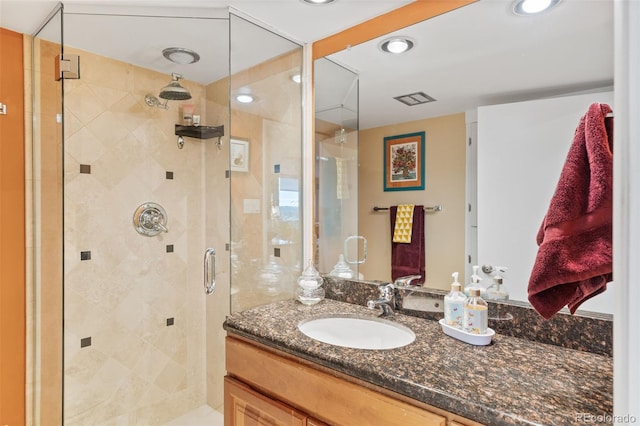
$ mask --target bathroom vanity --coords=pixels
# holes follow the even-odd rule
[[[227,336],[226,347],[228,375],[225,379],[225,420],[227,425],[247,424],[248,418],[262,424],[315,425],[335,424],[344,425],[356,425],[443,426],[447,424],[472,425],[478,424],[446,412],[414,402],[408,403],[401,395],[394,395],[368,383],[359,381],[272,349],[243,339]],[[328,423],[322,422],[319,418],[325,419]]]
[[[296,328],[300,321],[323,315],[348,314],[375,316],[379,313],[359,305],[327,299],[316,305],[305,306],[295,301],[283,301],[255,308],[230,316],[224,324],[227,331],[225,398],[225,425],[252,424],[250,420],[267,424],[334,425],[541,425],[585,424],[585,415],[605,418],[612,413],[613,374],[611,357],[497,334],[489,346],[473,346],[446,336],[436,321],[399,314],[392,319],[415,332],[416,340],[407,346],[385,350],[363,350],[325,344],[304,335]]]

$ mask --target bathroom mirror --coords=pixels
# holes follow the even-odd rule
[[[357,179],[350,173],[348,187],[355,207],[342,200],[331,223],[340,223],[341,236],[362,235],[368,239],[368,259],[363,265],[352,265],[353,272],[367,280],[390,280],[390,225],[387,211],[374,212],[372,208],[401,204],[442,205],[443,211],[426,214],[425,220],[426,250],[426,287],[448,289],[452,272],[459,271],[468,280],[471,264],[506,266],[505,283],[513,301],[526,302],[526,289],[536,250],[535,237],[556,184],[576,126],[590,101],[612,103],[613,71],[613,1],[584,2],[567,0],[540,16],[517,16],[511,12],[512,1],[478,2],[316,60],[314,75],[315,92],[326,94],[336,86],[343,93],[324,105],[316,98],[316,120],[329,121],[336,125],[315,138],[329,141],[336,150],[340,139],[331,132],[341,130],[357,144]],[[534,106],[531,118],[545,112],[544,101],[580,100],[570,113],[560,112],[543,126],[565,123],[556,136],[555,152],[515,149],[516,143],[486,151],[480,140],[477,150],[469,148],[469,139],[485,133],[488,116],[504,117],[505,130],[515,114],[507,105]],[[426,187],[424,191],[383,192],[382,163],[382,138],[424,130],[426,134]],[[327,242],[322,232],[323,218],[318,216],[315,225],[320,229],[317,258],[321,273],[329,273],[342,250],[340,240],[324,252]],[[414,43],[414,48],[403,55],[383,54],[378,47],[385,38],[398,35],[408,36]],[[506,184],[516,188],[526,183],[544,187],[537,197],[521,198],[500,191]],[[582,306],[586,310],[612,313],[612,292],[608,291]],[[408,107],[393,98],[421,91],[437,101]],[[327,66],[319,67],[321,60],[351,72],[342,78],[322,78]],[[343,116],[328,119],[324,110],[338,104],[342,112],[357,110],[357,118],[346,121]],[[501,236],[501,225],[508,223],[519,232]],[[503,246],[500,256],[493,258],[492,243]],[[358,99],[354,106],[334,99]],[[315,186],[322,189],[324,180],[321,174]],[[331,174],[330,186],[335,186],[336,175]],[[522,218],[523,207],[531,217]],[[483,279],[492,280],[492,274],[484,274]]]

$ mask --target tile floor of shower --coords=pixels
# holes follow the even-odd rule
[[[224,423],[223,418],[223,414],[215,410],[206,404],[164,424],[164,426],[223,426]]]

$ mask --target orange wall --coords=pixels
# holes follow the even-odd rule
[[[8,106],[8,115],[0,115],[0,425],[25,425],[25,343],[25,190],[24,107],[23,35],[0,28],[0,102]]]

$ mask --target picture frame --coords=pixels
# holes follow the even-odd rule
[[[249,172],[249,141],[236,138],[230,138],[230,171]]]
[[[425,186],[425,131],[406,134],[384,137],[383,149],[384,165],[383,169],[384,185],[384,191],[424,190]]]

